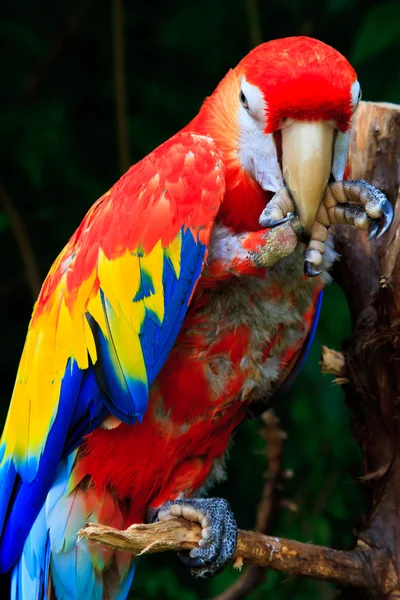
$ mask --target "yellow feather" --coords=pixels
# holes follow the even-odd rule
[[[147,374],[142,350],[139,335],[130,325],[124,314],[119,316],[112,314],[109,317],[110,326],[114,343],[118,351],[118,358],[125,374],[131,378],[135,379],[147,384]]]
[[[108,339],[107,326],[102,304],[99,290],[96,295],[90,299],[87,307],[87,311],[93,318],[99,326],[105,338]]]
[[[163,274],[164,256],[161,241],[158,241],[152,250],[148,255],[141,258],[141,267],[151,278],[155,292],[143,300],[146,308],[154,312],[161,323],[164,318],[164,293],[162,281]]]
[[[93,364],[95,364],[97,360],[97,351],[93,334],[91,329],[88,323],[86,318],[84,318],[84,327],[86,344],[90,358]]]
[[[112,262],[113,278],[114,290],[119,302],[120,302],[123,297],[132,301],[138,290],[140,285],[140,270],[139,257],[127,250],[124,254]]]
[[[6,457],[13,455],[16,463],[21,463],[28,457],[39,458],[56,415],[62,382],[69,359],[74,358],[81,369],[86,369],[89,364],[89,357],[94,364],[98,358],[93,334],[85,316],[86,311],[92,316],[108,340],[109,336],[99,290],[93,293],[99,279],[100,287],[112,308],[110,327],[120,363],[127,377],[140,381],[147,385],[147,373],[139,335],[143,326],[146,310],[151,310],[162,323],[164,316],[163,270],[165,254],[169,259],[178,278],[180,273],[181,235],[180,232],[164,251],[160,240],[148,255],[140,257],[128,251],[118,258],[110,261],[100,249],[97,267],[77,290],[71,290],[76,296],[66,298],[66,280],[69,264],[42,313],[32,320],[21,359],[11,405],[2,439],[6,442]],[[133,300],[139,290],[143,273],[150,277],[154,288],[154,294],[137,301]],[[57,264],[60,268],[63,257],[59,256]]]
[[[113,275],[114,291],[122,312],[130,322],[130,326],[138,333],[140,332],[144,321],[145,312],[145,308],[143,300],[132,302],[139,289],[140,285],[140,264],[138,256],[128,251],[123,255],[113,262]]]
[[[118,304],[114,289],[113,273],[114,261],[107,258],[102,250],[100,248],[98,256],[98,277],[100,282],[100,286],[108,300],[114,311],[118,314]]]
[[[182,240],[181,231],[179,231],[178,235],[174,238],[170,244],[164,250],[165,255],[169,258],[174,269],[177,280],[180,276],[180,263]]]

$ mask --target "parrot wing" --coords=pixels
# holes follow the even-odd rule
[[[0,566],[4,571],[13,564],[54,480],[60,461],[79,444],[83,436],[92,431],[110,414],[120,420],[131,423],[141,420],[147,408],[148,390],[164,363],[177,336],[205,259],[213,224],[225,192],[223,165],[219,152],[210,138],[189,133],[179,133],[130,169],[111,189],[94,204],[69,242],[56,260],[45,281],[33,312],[4,431],[0,444],[0,528],[4,525],[0,553]]]

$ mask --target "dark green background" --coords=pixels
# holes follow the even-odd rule
[[[18,0],[1,9],[0,38],[2,42],[0,136],[0,182],[21,215],[41,273],[43,278],[55,257],[94,200],[118,178],[120,170],[115,109],[113,17],[113,2],[91,1]],[[138,2],[125,0],[124,34],[125,46],[129,152],[131,163],[139,159],[186,124],[226,72],[246,54],[260,35],[262,40],[302,33],[320,38],[345,53],[358,71],[364,99],[400,102],[400,4],[359,0],[275,0],[265,1],[223,0]],[[360,453],[349,431],[349,414],[339,389],[319,374],[318,362],[321,343],[338,349],[349,330],[349,319],[345,301],[339,289],[333,285],[327,290],[319,330],[309,360],[292,394],[276,409],[288,434],[284,465],[295,472],[285,491],[285,497],[298,505],[298,512],[282,511],[273,534],[340,548],[349,546],[364,509],[363,496],[356,480],[361,471]],[[5,416],[32,306],[32,295],[8,214],[0,209],[1,274],[0,289],[1,316],[1,418]],[[212,491],[230,500],[242,528],[252,528],[266,464],[257,422],[248,422],[236,434],[228,466],[229,480]],[[207,598],[225,589],[237,577],[231,567],[210,582],[192,580],[173,554],[140,560],[134,584],[135,599],[163,598],[193,600]],[[251,598],[295,599],[327,599],[335,597],[335,586],[270,573],[265,584],[252,594]]]

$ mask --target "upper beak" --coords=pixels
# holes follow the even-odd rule
[[[313,225],[330,176],[332,165],[333,141],[334,130],[333,126],[321,121],[296,121],[281,130],[282,136],[282,166],[284,181],[295,203],[298,216],[306,234],[310,234]]]

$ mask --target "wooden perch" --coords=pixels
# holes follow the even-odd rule
[[[280,427],[280,422],[272,409],[264,412],[260,417],[263,424],[261,435],[266,445],[266,456],[268,463],[268,469],[266,473],[263,491],[257,510],[255,529],[258,533],[267,534],[272,532],[275,522],[283,503],[282,495],[284,488],[284,481],[292,475],[283,470],[283,459],[284,443],[287,437],[285,432]],[[267,572],[265,567],[251,563],[243,572],[240,577],[218,596],[214,597],[214,600],[240,600],[248,597],[249,593],[263,583]],[[287,500],[288,505],[292,504]]]
[[[369,493],[370,509],[352,550],[342,551],[269,536],[258,532],[240,531],[233,565],[239,568],[246,564],[337,583],[345,586],[341,598],[359,599],[390,600],[400,597],[400,324],[400,194],[400,106],[361,102],[356,115],[351,141],[350,163],[352,179],[365,179],[383,191],[395,207],[395,217],[392,226],[383,238],[368,243],[366,233],[349,227],[336,227],[335,244],[341,258],[335,269],[335,277],[346,294],[352,318],[353,332],[343,354],[325,349],[322,364],[325,372],[334,374],[344,386],[347,402],[353,413],[353,430],[363,452],[365,473],[361,480]],[[194,548],[200,538],[200,526],[183,519],[170,518],[155,524],[134,525],[124,532],[96,524],[90,524],[78,533],[81,537],[138,555],[169,550],[179,551]],[[276,507],[276,491],[267,484],[263,499],[265,511],[257,526],[264,532]],[[223,600],[243,597],[245,586],[239,589],[232,587],[232,593],[220,596]],[[273,467],[275,479],[283,475],[279,455]]]
[[[321,358],[320,365],[321,373],[326,374],[330,374],[335,375],[335,382],[341,384],[348,383],[348,379],[346,375],[346,366],[345,355],[341,352],[336,351],[328,348],[326,346],[322,346],[321,353]]]
[[[387,553],[386,572],[394,568],[398,578],[400,571],[400,380],[400,263],[398,259],[400,250],[400,198],[399,194],[400,176],[400,106],[388,104],[362,102],[357,112],[356,122],[351,134],[350,179],[363,178],[382,190],[395,207],[395,216],[391,227],[383,238],[368,242],[365,233],[339,227],[335,233],[335,246],[342,257],[336,268],[335,277],[345,292],[352,317],[353,331],[345,349],[348,385],[344,386],[347,402],[353,414],[353,432],[362,450],[364,458],[364,475],[361,479],[368,495],[369,509],[356,543]],[[400,597],[400,581],[389,594],[382,583],[386,571],[375,570],[372,574],[368,598],[387,600]],[[342,594],[342,598],[366,598],[365,594],[358,596],[354,590],[351,595]]]
[[[299,575],[361,587],[369,586],[367,569],[372,565],[374,570],[381,570],[386,563],[386,556],[382,553],[377,553],[369,549],[343,552],[324,547],[264,535],[254,532],[240,530],[234,564],[238,569],[244,564],[257,565],[294,575]],[[136,524],[124,531],[117,530],[110,527],[92,523],[80,531],[78,535],[93,542],[100,542],[111,547],[130,552],[136,556],[170,550],[176,551],[189,550],[196,546],[200,538],[200,526],[184,519],[171,517],[153,524]],[[391,589],[396,578],[393,569],[386,574],[386,588]]]

